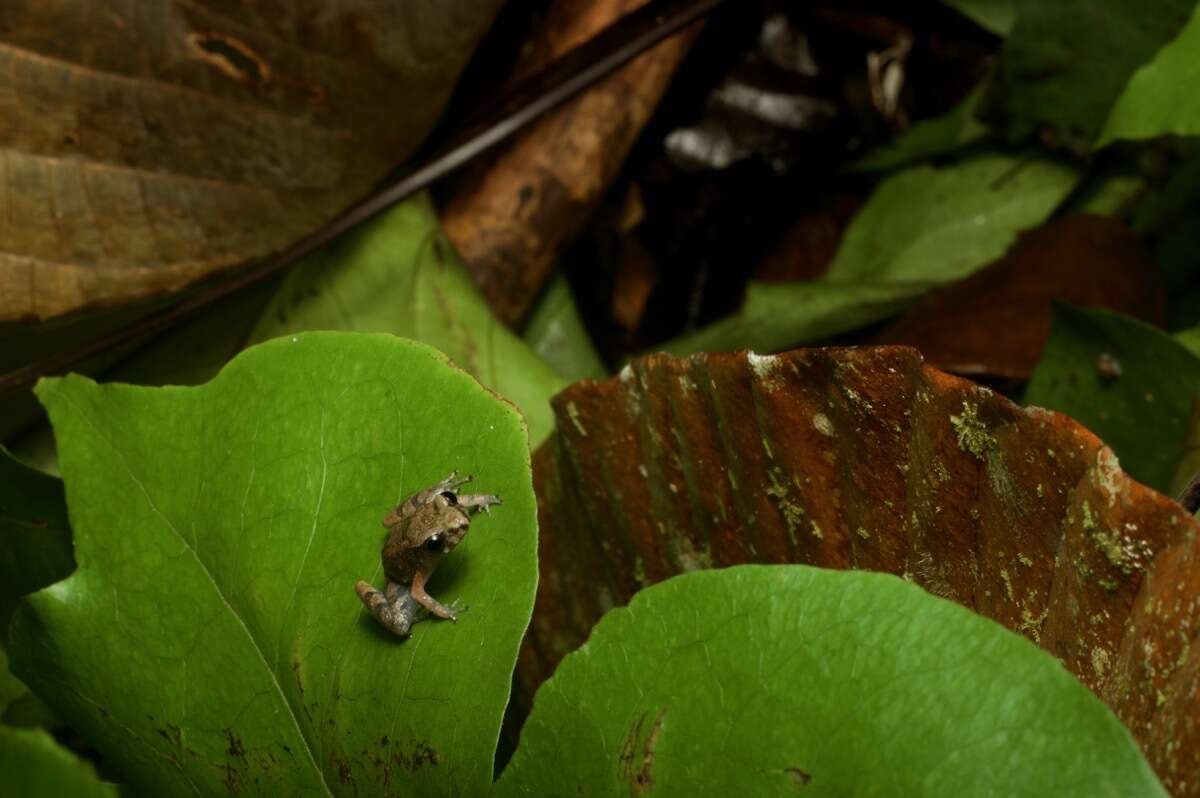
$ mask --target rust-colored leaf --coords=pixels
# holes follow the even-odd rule
[[[1108,308],[1158,324],[1165,322],[1166,304],[1158,270],[1136,235],[1120,219],[1089,215],[1062,217],[1023,235],[1003,259],[972,276],[933,292],[878,335],[875,342],[916,346],[932,365],[961,374],[1028,379],[1050,334],[1052,301],[1058,300],[1078,306]]]
[[[153,0],[117,4],[87,0],[5,0],[0,7],[0,320],[49,318],[90,306],[122,304],[178,289],[206,275],[282,249],[349,204],[414,149],[433,122],[459,70],[500,4],[498,0],[381,4],[372,0],[348,0],[335,4]]]
[[[658,44],[562,107],[549,113],[509,144],[489,163],[470,172],[444,210],[443,227],[498,315],[512,326],[524,320],[564,248],[581,229],[611,183],[693,41],[698,27],[693,27]],[[644,4],[647,0],[559,0],[553,4],[529,48],[529,57],[519,71],[526,72],[570,50],[625,14]]]
[[[1038,642],[1108,703],[1137,736],[1165,784],[1179,795],[1200,795],[1194,775],[1200,766],[1199,646],[1192,645],[1200,618],[1199,527],[1176,503],[1129,479],[1100,440],[1064,415],[1019,407],[992,391],[926,366],[916,351],[903,347],[800,350],[776,356],[729,354],[644,358],[606,382],[579,382],[555,398],[558,430],[537,452],[533,463],[540,508],[542,578],[534,618],[519,664],[520,686],[529,693],[567,651],[580,644],[601,614],[646,585],[687,570],[750,562],[788,562],[892,572],[972,609]]]

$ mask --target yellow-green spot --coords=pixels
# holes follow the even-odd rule
[[[1129,575],[1145,567],[1152,556],[1152,550],[1145,540],[1132,538],[1101,526],[1094,516],[1087,500],[1082,503],[1082,526],[1090,535],[1094,543],[1112,566],[1118,569],[1125,575]],[[1109,589],[1101,580],[1101,586]]]
[[[978,412],[978,407],[975,403],[964,401],[961,415],[949,417],[954,428],[960,448],[968,452],[982,461],[988,452],[996,448],[997,444],[996,440],[979,417]]]
[[[1093,648],[1091,652],[1091,663],[1097,678],[1103,678],[1110,664],[1110,656],[1108,652],[1100,648]]]
[[[865,540],[869,540],[871,537],[870,533],[863,527],[859,526],[856,531],[856,533],[861,539]]]
[[[825,414],[817,412],[813,417],[813,425],[816,430],[822,434],[830,437],[834,436],[834,428],[829,418]]]
[[[1010,602],[1015,602],[1015,596],[1012,584],[1011,579],[1006,569],[1001,569],[1000,574],[1002,580],[1004,584],[1006,594]]]
[[[1049,610],[1047,607],[1044,611],[1035,617],[1027,608],[1022,608],[1021,615],[1022,621],[1018,630],[1027,631],[1035,642],[1040,642],[1040,627],[1048,616]]]
[[[1030,568],[1034,565],[1032,559],[1025,554],[1022,553],[1017,556],[1018,561],[1023,565]]]
[[[796,533],[803,521],[805,513],[802,507],[790,500],[788,485],[783,481],[781,471],[777,468],[770,468],[769,473],[770,484],[766,491],[767,495],[772,498],[784,519],[791,542],[796,543]]]

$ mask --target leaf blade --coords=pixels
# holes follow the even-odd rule
[[[80,566],[73,577],[31,597],[14,626],[13,666],[64,717],[98,745],[142,789],[350,794],[366,783],[380,793],[419,788],[447,794],[486,784],[508,686],[508,672],[531,605],[534,579],[533,503],[524,430],[518,416],[431,349],[392,337],[325,333],[277,340],[244,353],[205,387],[154,389],[97,385],[77,376],[44,383],[38,390],[56,427]],[[435,482],[453,467],[481,473],[480,489],[500,493],[506,500],[440,569],[432,589],[453,584],[477,607],[458,624],[419,624],[406,642],[387,635],[363,610],[352,590],[358,577],[381,583],[379,516],[405,495]],[[96,629],[104,629],[108,644],[97,651]]]
[[[628,608],[609,611],[585,645],[567,658],[539,693],[516,755],[498,783],[500,795],[568,794],[580,788],[612,794],[704,784],[707,793],[769,793],[802,786],[818,795],[975,794],[1003,782],[1006,794],[1035,796],[1059,792],[1166,795],[1129,735],[1112,714],[1049,655],[985,619],[888,575],[790,566],[741,566],[680,576],[638,592]],[[568,767],[548,768],[546,762],[570,763]]]

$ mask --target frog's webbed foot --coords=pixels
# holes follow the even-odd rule
[[[389,581],[386,595],[361,579],[356,586],[356,591],[363,603],[383,626],[398,636],[403,637],[409,636],[412,625],[427,615],[424,608],[417,604],[409,593],[396,583]]]

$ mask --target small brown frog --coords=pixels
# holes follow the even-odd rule
[[[356,590],[361,600],[383,626],[401,637],[408,636],[413,624],[431,614],[454,621],[461,608],[441,604],[426,592],[425,585],[443,558],[459,544],[468,531],[471,514],[501,503],[499,496],[480,494],[459,494],[456,488],[472,480],[470,476],[459,479],[455,470],[445,480],[406,499],[382,520],[389,533],[381,553],[387,581],[386,591],[381,593],[364,580],[357,581]]]

